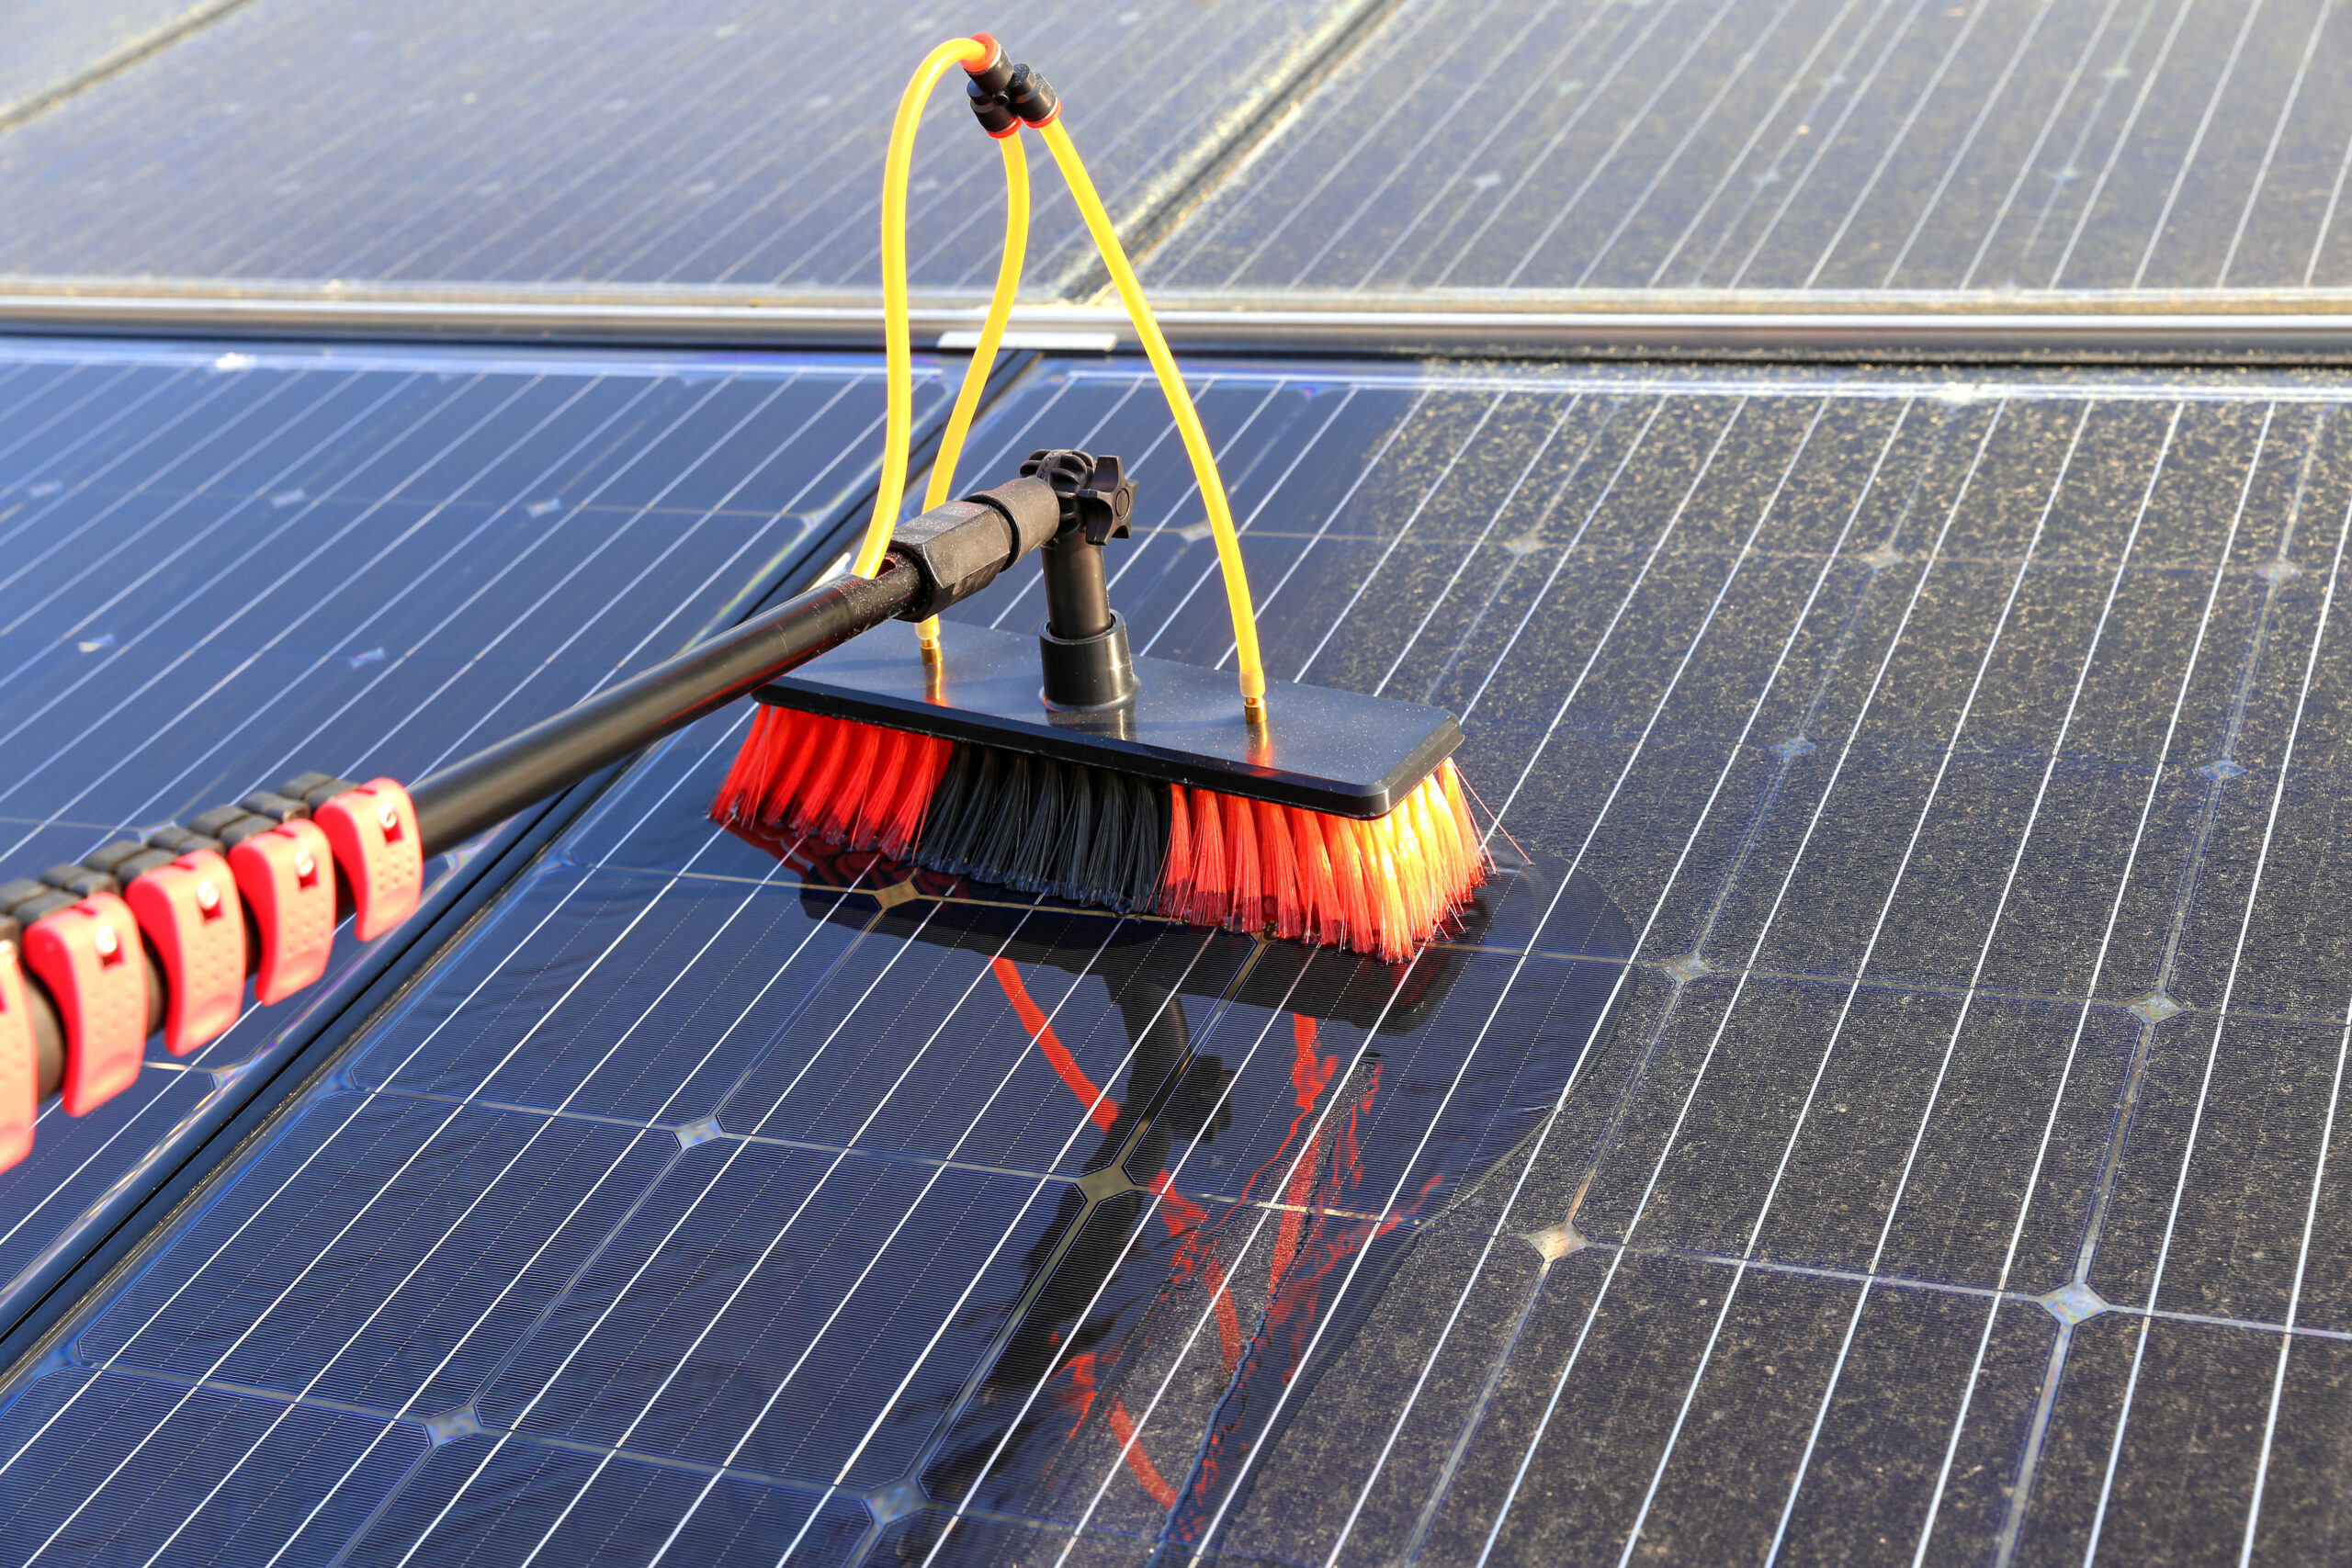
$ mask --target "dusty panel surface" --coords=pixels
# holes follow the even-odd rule
[[[2352,438],[2340,382],[2321,378],[1418,372],[1230,366],[1196,382],[1234,493],[1275,673],[1448,704],[1505,865],[1467,928],[1403,969],[1032,901],[817,846],[718,833],[702,817],[744,726],[720,715],[652,757],[453,952],[0,1413],[12,1550],[73,1539],[141,1558],[171,1536],[284,1559],[1137,1563],[1178,1554],[1286,1562],[1889,1558],[2139,1561],[2317,1553],[2352,1462],[2342,1399],[2338,1115],[2348,1008],[2338,813],[2346,737],[2338,592],[2352,513]],[[1116,362],[1028,380],[976,436],[977,469],[1044,444],[1119,452],[1143,488],[1113,593],[1154,653],[1216,664],[1228,650],[1198,502],[1148,376]],[[963,612],[1017,627],[1039,612],[1017,581]],[[211,1433],[194,1468],[143,1435]]]
[[[0,344],[0,864],[20,877],[310,771],[413,781],[680,649],[780,573],[871,479],[869,454],[882,414],[880,378],[861,358],[641,359],[74,345],[20,341]],[[368,952],[344,935],[329,979],[244,1020],[194,1055],[173,1057],[158,1038],[134,1087],[80,1119],[47,1106],[30,1158],[0,1178],[0,1317],[15,1318],[187,1151],[217,1109],[240,1099],[318,1023],[311,1010]],[[936,382],[926,365],[919,408],[936,409]]]
[[[1146,269],[1161,283],[1188,289],[1407,294],[1438,306],[1466,293],[1597,289],[1905,291],[2292,290],[2352,283],[2352,215],[2343,204],[2352,106],[2338,87],[2352,62],[2352,18],[2327,0],[1875,5],[1851,0],[1670,0],[1553,6],[1520,0],[1411,0],[1198,210]]]
[[[438,0],[388,15],[323,0],[265,0],[199,30],[118,79],[0,134],[0,208],[26,217],[0,238],[0,275],[435,284],[706,286],[866,295],[877,286],[878,193],[890,117],[909,75],[929,48],[962,31],[989,28],[1046,69],[1105,201],[1123,222],[1152,214],[1270,92],[1350,20],[1365,0],[1154,7],[1033,0],[1010,7],[885,8],[842,4],[751,10],[709,0],[654,7],[593,0],[508,7]],[[973,122],[956,71],[936,95],[919,143],[910,199],[912,276],[933,290],[987,292],[999,264],[1004,186],[996,150]],[[1036,206],[1027,276],[1045,286],[1092,254],[1052,160],[1031,136]]]
[[[193,25],[216,7],[184,0],[100,0],[87,5],[31,5],[12,6],[6,19],[7,51],[0,59],[0,119],[59,90],[67,89],[128,49],[147,41],[160,41],[175,29]]]

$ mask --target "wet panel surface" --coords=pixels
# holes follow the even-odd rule
[[[1972,380],[1626,371],[1492,375],[1228,365],[1205,382],[1277,673],[1451,704],[1499,867],[1465,927],[1401,967],[1052,905],[820,845],[715,831],[701,815],[742,733],[741,715],[712,717],[644,763],[385,1019],[330,1085],[72,1343],[71,1364],[250,1402],[334,1383],[343,1408],[435,1448],[357,1538],[360,1559],[464,1543],[500,1562],[567,1542],[628,1561],[808,1562],[1488,1561],[2213,1556],[2245,1534],[2293,1557],[2325,1531],[2342,1461],[2324,1418],[2343,1307],[2335,1275],[2346,929],[2330,866],[2346,733],[2335,598],[2352,511],[2352,434],[2332,378],[2039,375]],[[1128,456],[1143,489],[1114,592],[1142,646],[1206,665],[1229,653],[1199,505],[1139,368],[1118,362],[1033,376],[977,434],[975,463],[1073,441]],[[446,1293],[412,1346],[372,1337],[326,1277],[371,1304],[407,1272]],[[231,1276],[273,1293],[239,1348],[198,1308],[145,1304]],[[1018,578],[957,613],[1018,628],[1039,612]]]

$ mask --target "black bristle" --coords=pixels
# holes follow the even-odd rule
[[[1149,910],[1157,900],[1169,829],[1170,811],[1166,786],[1129,775],[994,748],[958,743],[930,803],[914,861],[928,869],[1124,912]]]

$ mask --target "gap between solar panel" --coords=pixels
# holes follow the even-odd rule
[[[889,425],[876,511],[852,571],[406,789],[388,777],[362,784],[315,773],[0,888],[0,1170],[29,1151],[40,1100],[59,1092],[68,1114],[83,1115],[135,1082],[152,1033],[183,1055],[219,1036],[240,1016],[249,974],[263,1005],[316,981],[342,919],[366,942],[404,921],[421,898],[424,863],[756,689],[763,706],[711,814],[734,824],[788,830],[1021,890],[1403,960],[1457,919],[1490,864],[1450,758],[1463,737],[1453,716],[1433,707],[1264,680],[1233,525],[1204,433],[1044,80],[982,35],[933,50],[902,98],[887,164],[884,242],[889,329]],[[1062,166],[1155,367],[1210,509],[1242,664],[1239,703],[1214,671],[1131,656],[1125,625],[1109,605],[1102,550],[1127,532],[1134,491],[1117,458],[1061,450],[1035,452],[1012,481],[955,502],[944,499],[1017,284],[1026,221],[1025,166],[1009,143],[1023,127],[1039,130]],[[934,466],[926,512],[894,529],[909,458],[911,371],[905,285],[904,199],[914,125],[932,85],[961,63],[980,125],[1007,144],[1008,238],[995,300]],[[1042,689],[1023,637],[937,620],[1029,553],[1042,556],[1048,615],[1036,638]]]

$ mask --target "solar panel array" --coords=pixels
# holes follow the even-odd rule
[[[2352,103],[2333,88],[2352,66],[2352,19],[2330,0],[2055,4],[1686,0],[1556,6],[1523,0],[1432,0],[1399,10],[1155,259],[1162,283],[1204,290],[1470,293],[1581,289],[1970,290],[2292,290],[2352,283],[2352,214],[2343,200],[2352,153]]]
[[[197,24],[210,7],[180,0],[102,0],[96,4],[54,7],[25,6],[13,9],[9,18],[9,50],[0,60],[0,124],[28,111],[43,96],[85,77],[141,41],[161,41],[175,28]]]
[[[690,361],[271,352],[17,342],[0,347],[0,742],[11,761],[0,786],[0,852],[14,876],[78,857],[118,835],[187,817],[308,769],[413,780],[673,651],[790,566],[871,478],[871,440],[882,412],[878,378],[865,359]],[[333,981],[266,1010],[184,1060],[155,1043],[135,1088],[82,1119],[45,1109],[30,1159],[0,1179],[0,1321],[10,1325],[311,1032]],[[938,385],[926,366],[922,406],[935,413]],[[367,956],[345,937],[338,976]]]
[[[856,4],[760,12],[707,0],[654,8],[594,0],[560,7],[492,7],[447,0],[403,7],[396,24],[321,0],[267,0],[204,27],[119,82],[62,104],[0,137],[0,209],[38,216],[0,234],[0,274],[539,285],[720,286],[865,294],[876,288],[878,175],[891,113],[912,63],[956,28],[994,28],[1022,57],[1047,64],[1104,198],[1124,220],[1150,213],[1368,0],[1295,0],[1228,11],[1091,6],[1062,0],[885,17]],[[1004,206],[997,155],[963,103],[958,76],[937,93],[921,141],[912,192],[910,266],[920,286],[986,293],[995,276]],[[1092,257],[1080,223],[1043,149],[1031,138],[1037,202],[1027,276],[1043,287]]]
[[[2069,1556],[2119,1562],[2301,1552],[2325,1535],[2347,1462],[2334,1143],[2350,1015],[2335,809],[2346,732],[2334,601],[2352,520],[2352,436],[2330,377],[1387,370],[1225,365],[1198,381],[1238,506],[1276,674],[1441,701],[1465,716],[1464,772],[1507,835],[1490,906],[1407,970],[1040,904],[803,845],[749,843],[700,820],[744,723],[723,715],[676,739],[574,830],[78,1328],[0,1416],[8,1548],[133,1561],[1140,1562],[1165,1549],[1299,1562]],[[1050,441],[1120,452],[1143,486],[1114,592],[1143,647],[1206,663],[1227,651],[1197,499],[1138,367],[1038,373],[979,432],[978,468]],[[966,610],[1015,627],[1037,612],[1010,582]]]

